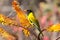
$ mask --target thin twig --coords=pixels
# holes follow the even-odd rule
[[[60,38],[59,36],[56,40],[59,40]]]

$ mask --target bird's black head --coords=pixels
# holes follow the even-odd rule
[[[31,10],[27,10],[27,12],[28,16],[30,12],[34,12]]]

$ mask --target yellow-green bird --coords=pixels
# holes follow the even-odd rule
[[[36,25],[33,27],[35,27],[39,30],[38,39],[40,39],[39,36],[40,38],[42,34],[43,37],[43,34],[38,21],[35,16],[34,12],[30,10],[27,10],[27,15],[28,19],[31,24]]]
[[[41,31],[40,28],[39,22],[38,21],[35,16],[34,12],[30,10],[27,10],[27,15],[28,19],[31,24],[35,25],[38,30]]]

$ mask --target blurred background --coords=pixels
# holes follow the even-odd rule
[[[25,10],[29,10],[29,9],[33,10],[36,17],[39,22],[40,26],[42,30],[53,24],[55,24],[60,23],[60,0],[19,0],[17,1],[21,4],[19,4],[22,10],[24,11]],[[6,16],[10,18],[15,19],[16,15],[16,14],[12,7],[12,4],[11,4],[13,0],[0,0],[0,14],[4,14]],[[55,40],[59,37],[60,37],[60,32],[49,32],[45,31],[43,32],[44,36],[45,36],[49,37],[45,40]],[[22,32],[19,32],[18,35],[20,35],[19,38],[19,40],[33,40],[33,38],[29,37],[31,38],[27,37],[29,38],[25,38],[25,36],[23,36]],[[7,31],[14,34],[14,32],[8,27],[6,27],[0,24],[0,26],[1,26]],[[4,40],[4,38],[0,37],[0,40]],[[48,20],[46,19],[49,18]],[[21,36],[21,34],[22,34],[22,35]],[[32,36],[32,35],[31,34],[31,36]],[[33,35],[33,37],[34,37],[34,36]],[[48,39],[48,38],[49,38],[50,39]],[[43,40],[44,40],[44,39],[43,38]],[[60,39],[59,38],[59,40],[60,40]]]

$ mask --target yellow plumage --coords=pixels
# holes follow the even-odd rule
[[[30,14],[28,16],[28,20],[29,20],[33,22],[37,21],[36,20],[36,18],[34,16],[32,12],[30,12]],[[30,23],[31,23],[31,22],[30,21]]]
[[[33,25],[34,24],[36,28],[40,31],[41,31],[39,23],[35,16],[34,12],[30,10],[27,10],[28,13],[27,16],[30,23],[31,24]]]

